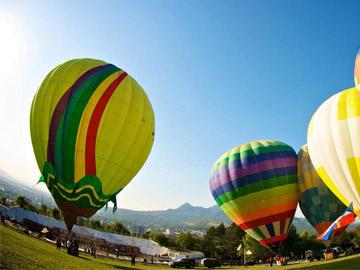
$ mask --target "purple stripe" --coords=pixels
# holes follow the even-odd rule
[[[250,165],[246,167],[236,168],[232,168],[231,162],[229,165],[229,171],[224,167],[214,174],[214,178],[210,181],[210,188],[212,191],[216,189],[220,186],[228,183],[239,178],[263,171],[271,170],[285,167],[296,166],[297,160],[296,156],[291,158],[281,158],[269,160],[265,160],[265,161]]]
[[[53,164],[55,163],[54,153],[55,155],[55,142],[56,132],[61,118],[65,110],[70,99],[80,84],[82,83],[89,77],[93,74],[103,69],[110,64],[105,64],[107,65],[99,66],[95,67],[87,71],[78,78],[75,82],[64,94],[59,101],[53,113],[51,120],[49,135],[48,145],[47,152],[47,161]]]

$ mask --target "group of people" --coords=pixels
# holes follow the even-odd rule
[[[86,249],[85,247],[84,252],[89,254],[95,258],[96,258],[96,247],[93,245],[91,245],[90,248]]]
[[[270,265],[270,267],[272,267],[274,263],[274,262],[278,265],[285,265],[287,264],[287,260],[286,257],[282,256],[278,256],[274,257],[270,256],[270,259],[269,257],[268,261]]]
[[[62,246],[65,246],[67,249],[67,254],[75,256],[78,256],[79,252],[79,242],[73,234],[72,238],[70,238],[65,242],[63,244],[63,241],[61,237],[57,237],[56,240],[56,248],[60,250]]]

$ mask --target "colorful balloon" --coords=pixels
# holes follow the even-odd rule
[[[74,59],[59,65],[48,74],[42,83],[33,99],[30,116],[31,137],[36,160],[42,175],[41,181],[45,182],[62,212],[69,231],[78,216],[90,217],[99,209],[110,201],[114,202],[116,210],[116,194],[120,192],[138,172],[146,160],[152,148],[154,137],[154,114],[149,100],[141,86],[130,76],[126,72],[111,64],[96,59]]]
[[[328,187],[347,207],[352,201],[356,215],[360,216],[360,115],[360,92],[355,88],[351,88],[343,91],[331,97],[320,106],[313,116],[309,124],[307,138],[310,157],[313,164],[317,172]]]
[[[292,222],[298,202],[297,175],[296,176],[297,156],[294,150],[289,146],[279,141],[265,140],[260,140],[244,144],[234,148],[222,155],[215,163],[211,171],[210,184],[210,190],[217,203],[220,207],[230,218],[234,222],[243,230],[262,244],[268,246],[283,241],[287,238],[289,228]]]
[[[359,48],[356,58],[355,62],[354,75],[355,84],[359,91],[360,91],[360,48]]]
[[[300,150],[298,154],[298,161],[297,172],[299,188],[299,205],[304,215],[309,222],[316,230],[320,234],[324,231],[345,211],[346,207],[328,188],[317,173],[311,162],[307,145],[304,145]]]

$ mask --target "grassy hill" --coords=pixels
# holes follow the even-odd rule
[[[0,224],[0,269],[25,269],[29,270],[42,269],[46,269],[50,270],[57,269],[83,269],[87,270],[104,269],[171,269],[167,266],[145,264],[137,264],[133,268],[129,262],[125,262],[117,260],[98,258],[95,259],[87,255],[82,254],[79,258],[71,256],[66,254],[65,250],[57,251],[54,245],[35,239],[12,230]],[[319,269],[338,270],[360,270],[360,254],[327,262],[322,261],[318,262],[281,267],[276,266],[271,269],[281,269],[315,270]],[[239,269],[266,270],[270,269],[268,266],[252,266],[250,267],[221,267],[221,269]]]

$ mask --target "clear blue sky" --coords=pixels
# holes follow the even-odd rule
[[[268,1],[121,1],[4,1],[0,2],[0,127],[0,168],[31,185],[35,183],[39,175],[31,146],[28,121],[30,104],[37,87],[50,69],[68,59],[86,57],[103,59],[124,69],[142,85],[151,100],[156,115],[156,139],[150,157],[141,171],[118,197],[118,206],[136,209],[161,209],[176,207],[185,202],[203,206],[212,206],[214,202],[208,187],[208,178],[212,164],[222,153],[235,146],[255,139],[276,139],[286,142],[297,151],[306,141],[306,129],[311,115],[324,100],[339,91],[353,86],[353,68],[354,58],[360,43],[360,0],[295,1],[284,0]]]

